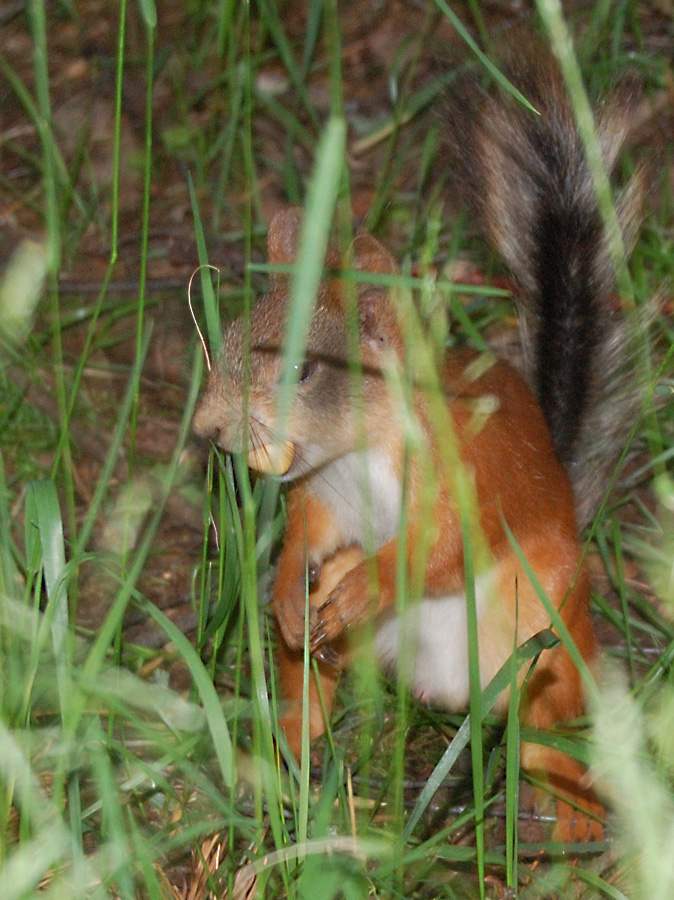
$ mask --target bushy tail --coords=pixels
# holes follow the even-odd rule
[[[629,341],[628,327],[616,308],[614,269],[594,185],[566,89],[553,59],[529,55],[506,71],[509,79],[527,98],[539,115],[503,92],[488,92],[475,83],[451,102],[451,125],[460,175],[470,203],[488,237],[511,270],[517,284],[525,367],[544,411],[558,455],[568,471],[578,499],[579,522],[584,525],[592,515],[602,489],[634,419],[636,392],[628,387],[625,363]],[[599,109],[595,125],[606,171],[611,173],[626,135],[632,104],[624,91]],[[631,252],[640,218],[642,179],[636,175],[617,200],[616,207],[626,253]]]

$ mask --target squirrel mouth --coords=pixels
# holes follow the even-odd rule
[[[262,444],[251,449],[248,454],[248,464],[250,468],[259,473],[265,475],[282,476],[287,474],[293,462],[295,455],[295,444],[291,441],[285,441],[278,443]]]

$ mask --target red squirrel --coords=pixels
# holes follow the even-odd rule
[[[213,368],[194,417],[194,430],[229,452],[247,452],[250,468],[288,481],[287,524],[272,597],[279,637],[277,655],[286,714],[282,722],[292,751],[300,753],[305,628],[310,627],[310,648],[319,662],[322,696],[329,715],[340,667],[348,660],[346,631],[365,622],[374,622],[374,652],[385,670],[397,669],[404,635],[415,634],[416,656],[405,664],[411,690],[420,700],[454,711],[468,707],[469,689],[464,546],[455,479],[445,463],[445,436],[432,425],[427,386],[412,374],[407,411],[403,411],[394,371],[406,371],[406,334],[393,289],[368,281],[355,284],[332,271],[321,279],[293,404],[279,440],[276,407],[290,287],[289,277],[278,275],[250,313],[249,354],[244,357],[246,323],[239,317],[225,331],[223,357]],[[569,100],[554,67],[540,65],[513,78],[539,114],[505,96],[476,87],[469,105],[453,121],[459,178],[470,196],[473,213],[511,271],[520,301],[525,377],[507,363],[466,348],[450,348],[438,366],[448,427],[453,433],[477,503],[475,567],[475,589],[481,684],[485,687],[517,646],[550,625],[550,619],[507,534],[505,522],[590,668],[598,652],[589,610],[590,586],[578,536],[601,489],[601,468],[612,463],[620,437],[620,414],[606,412],[619,368],[616,350],[625,328],[612,311],[613,272],[595,193]],[[552,748],[525,742],[520,756],[524,769],[547,782],[557,797],[557,835],[565,841],[600,837],[603,810],[581,763]],[[581,677],[563,643],[542,653],[525,685],[520,718],[528,725],[545,730],[584,713]],[[296,259],[302,212],[292,209],[276,214],[268,232],[268,257],[272,264],[292,264]],[[393,276],[399,271],[390,252],[369,233],[356,235],[348,260],[355,271]],[[596,124],[605,164],[611,170],[626,132],[627,115],[619,102],[604,105]],[[396,606],[399,554],[405,552],[409,579],[419,581],[421,598],[403,612]],[[346,300],[349,290],[356,296],[361,379],[353,376]],[[618,207],[626,242],[632,241],[638,190],[630,186]],[[311,738],[326,730],[318,690],[311,675],[309,707]],[[422,440],[409,449],[410,416]],[[327,266],[338,269],[340,260],[328,252]],[[308,589],[312,620],[304,621]],[[398,536],[402,518],[406,519],[405,541]]]

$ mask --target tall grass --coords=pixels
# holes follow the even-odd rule
[[[483,693],[474,674],[468,717],[443,716],[415,705],[402,684],[389,685],[364,657],[345,680],[327,737],[297,765],[277,728],[281,703],[274,673],[274,636],[266,602],[285,511],[278,484],[251,480],[241,461],[211,452],[205,477],[189,462],[190,424],[203,373],[202,350],[196,339],[174,444],[161,467],[135,454],[140,403],[154,311],[147,301],[147,271],[162,123],[155,118],[153,84],[165,62],[161,20],[151,2],[116,7],[117,25],[113,168],[108,206],[109,264],[96,301],[75,313],[89,323],[79,357],[66,365],[61,340],[73,317],[73,300],[58,289],[59,263],[98,198],[70,181],[51,114],[58,86],[50,62],[50,28],[58,25],[55,8],[34,0],[26,20],[35,52],[34,73],[19,72],[2,56],[2,69],[40,139],[35,166],[42,192],[49,306],[34,313],[28,289],[20,334],[2,331],[1,414],[30,457],[30,397],[10,394],[12,379],[29,386],[46,360],[55,367],[58,429],[50,441],[48,464],[27,469],[14,446],[0,439],[0,898],[94,898],[321,897],[484,897],[501,887],[511,896],[666,897],[671,893],[672,757],[669,732],[672,619],[658,604],[671,602],[671,422],[661,402],[645,425],[659,432],[625,496],[640,510],[638,525],[608,506],[595,526],[596,546],[619,602],[618,608],[597,596],[597,613],[621,638],[612,653],[630,674],[596,699],[597,737],[591,753],[614,794],[616,844],[571,848],[518,842],[518,740],[563,740],[557,736],[519,735],[516,690],[504,733],[489,714],[496,698],[521,663],[540,651],[541,643],[525,644]],[[385,151],[368,222],[406,247],[401,276],[393,280],[402,297],[420,294],[434,340],[409,303],[410,324],[420,333],[411,350],[430,363],[449,338],[484,345],[483,331],[509,309],[501,292],[475,288],[458,293],[442,271],[435,278],[430,263],[450,264],[469,238],[444,220],[430,172],[442,180],[442,150],[425,110],[455,76],[455,68],[416,86],[413,70],[397,81],[390,118],[353,140],[340,58],[343,18],[336,3],[310,0],[301,34],[291,28],[291,11],[267,0],[258,4],[214,3],[186,8],[183,64],[199,73],[218,58],[217,102],[197,133],[188,114],[160,147],[186,174],[201,266],[219,264],[209,256],[208,240],[226,221],[246,260],[233,298],[202,269],[211,365],[217,362],[220,322],[235,308],[250,310],[265,271],[258,260],[266,184],[273,180],[289,201],[305,204],[306,217],[294,284],[286,366],[289,381],[301,356],[325,243],[333,222],[347,237],[351,224],[350,153]],[[106,439],[108,449],[86,502],[76,483],[72,433],[81,425],[84,374],[105,334],[112,279],[118,262],[123,97],[131,16],[140,28],[145,89],[139,234],[140,282],[133,308],[134,352]],[[186,482],[202,491],[203,546],[195,562],[191,596],[198,623],[194,644],[146,596],[141,586],[169,501]],[[624,68],[627,12],[612,20],[604,3],[596,3],[589,31],[609,38],[605,57],[579,60],[586,81],[607,80]],[[670,274],[671,205],[663,204],[660,221],[650,224],[636,252],[637,300],[654,290],[648,273]],[[93,570],[109,607],[95,635],[76,626],[83,573]],[[162,651],[133,646],[124,639],[123,616],[132,607],[154,621],[166,640]],[[658,599],[648,598],[628,573],[633,559],[648,559]],[[454,17],[462,11],[437,1],[429,7],[412,59],[421,58],[438,10]],[[658,365],[671,351],[671,328],[659,321],[653,366],[666,390],[672,385]],[[257,128],[261,121],[281,131],[283,158],[269,158]],[[540,4],[553,47],[566,39],[558,8]],[[167,670],[178,659],[191,687],[181,693],[169,687]],[[319,108],[309,84],[326,71],[329,109]],[[91,537],[104,519],[119,537],[103,551]],[[129,492],[121,499],[115,471],[122,454],[127,456]],[[638,59],[656,91],[666,77],[642,55]],[[654,513],[644,488],[656,472],[661,504]],[[568,736],[566,746],[581,757],[588,755],[586,737]],[[408,193],[398,185],[403,165],[419,186]],[[427,263],[419,278],[409,274],[409,259]],[[404,582],[401,603],[414,599],[415,584]],[[180,84],[185,109],[197,103]],[[491,60],[486,46],[479,54],[478,66]],[[621,854],[630,854],[629,873],[622,871]]]

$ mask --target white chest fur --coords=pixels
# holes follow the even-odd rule
[[[398,529],[401,510],[401,489],[398,476],[394,470],[389,457],[380,451],[364,451],[347,454],[324,467],[312,477],[311,487],[323,503],[333,510],[342,530],[344,545],[359,544],[366,549],[380,547],[394,537]]]

